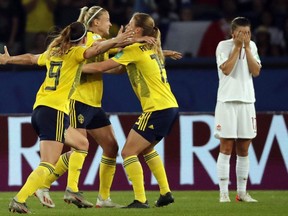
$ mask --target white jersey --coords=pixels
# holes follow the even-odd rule
[[[228,60],[230,54],[234,48],[234,44],[233,39],[228,39],[230,40],[225,40],[220,42],[217,47],[216,52],[217,67],[218,69],[219,84],[217,96],[217,101],[225,102],[232,101],[237,101],[247,103],[255,103],[255,96],[253,82],[252,74],[249,72],[248,65],[244,48],[242,48],[237,61],[234,67],[229,75],[225,75],[220,68],[223,63]],[[251,51],[253,56],[260,65],[261,63],[258,54],[256,45],[252,40],[250,42]]]

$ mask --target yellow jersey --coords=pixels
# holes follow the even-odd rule
[[[143,112],[151,112],[165,109],[170,108],[174,108],[178,107],[177,101],[173,94],[169,85],[165,68],[163,62],[161,62],[151,45],[144,43],[135,43],[131,45],[126,47],[120,52],[115,55],[112,59],[120,64],[125,65],[129,78],[131,84],[134,91],[136,95],[140,101]]]
[[[40,55],[38,59],[38,65],[42,66],[46,65],[47,70],[45,79],[38,92],[36,96],[36,100],[34,104],[33,109],[37,107],[42,105],[50,107],[63,112],[69,115],[69,100],[76,88],[79,83],[81,74],[81,67],[84,62],[84,53],[87,47],[83,46],[74,46],[76,47],[71,47],[69,51],[64,55],[60,57],[51,57],[48,60],[47,51]]]
[[[88,74],[82,73],[81,77],[80,84],[77,88],[71,98],[75,100],[94,107],[101,107],[101,103],[103,94],[103,82],[102,75],[101,73],[97,74]],[[88,31],[87,34],[87,40],[86,45],[87,47],[91,46],[94,42],[100,39],[102,39],[101,36]],[[91,58],[86,61],[86,63],[97,62],[103,61],[109,58],[109,56],[108,52],[101,54]]]

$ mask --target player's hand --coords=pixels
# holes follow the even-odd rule
[[[127,43],[132,43],[135,32],[130,29],[125,29],[125,30],[124,32],[124,28],[121,24],[121,26],[116,37],[114,38],[116,39],[118,44]]]
[[[244,47],[247,48],[249,48],[250,47],[251,33],[249,30],[248,32],[244,32],[243,39],[244,43]]]
[[[3,65],[7,64],[8,60],[10,57],[10,55],[8,51],[7,46],[4,46],[4,54],[0,54],[0,64],[4,64]]]
[[[119,30],[118,31],[117,35],[121,34],[125,32],[125,27],[122,25],[121,25]]]
[[[145,42],[152,45],[156,45],[156,38],[149,36],[141,36],[143,37],[135,38],[134,37],[134,42]]]
[[[182,53],[172,50],[163,50],[163,55],[166,57],[168,57],[174,60],[177,60],[182,58],[183,57]]]
[[[233,40],[235,45],[235,47],[240,48],[244,47],[243,46],[244,40],[244,32],[240,31],[236,32],[233,36]]]

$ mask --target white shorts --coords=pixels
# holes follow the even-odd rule
[[[214,136],[219,139],[219,138],[250,139],[254,138],[257,134],[256,115],[254,103],[233,102],[221,102],[217,101],[215,112],[215,117]]]

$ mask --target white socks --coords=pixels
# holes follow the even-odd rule
[[[228,187],[229,183],[230,165],[230,155],[226,155],[222,153],[219,153],[217,161],[217,177],[218,175],[220,193],[227,193],[229,192]],[[236,166],[237,187],[237,193],[245,194],[246,192],[247,182],[249,170],[249,156],[243,157],[237,155]]]
[[[248,177],[249,169],[249,160],[248,156],[244,157],[239,156],[237,155],[236,165],[236,169],[237,185],[237,193],[246,194],[247,181]]]
[[[220,193],[228,193],[229,176],[230,172],[230,159],[231,155],[226,155],[220,152],[218,156],[217,163],[217,177],[218,175]]]

